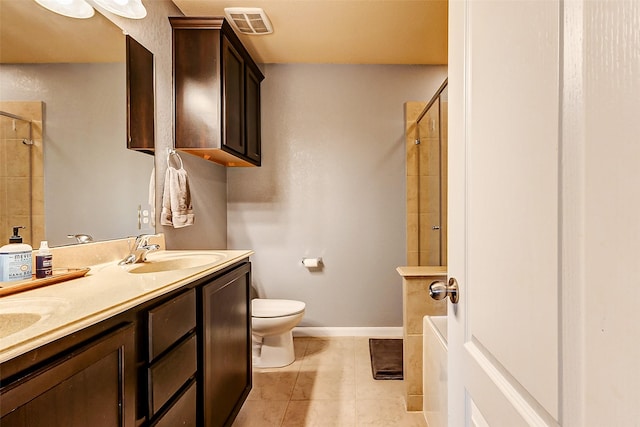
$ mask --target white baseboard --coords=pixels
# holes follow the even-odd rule
[[[295,327],[293,330],[293,337],[347,337],[351,336],[364,337],[396,337],[401,338],[403,335],[403,327]]]

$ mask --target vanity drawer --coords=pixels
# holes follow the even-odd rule
[[[174,427],[178,426],[185,427],[196,427],[196,400],[197,396],[196,391],[196,382],[194,381],[175,403],[152,427]]]
[[[196,326],[196,300],[195,289],[191,289],[161,305],[148,311],[149,345],[149,361],[153,360]]]
[[[194,334],[188,338],[169,353],[164,356],[150,366],[149,371],[149,411],[152,416],[196,373],[197,361],[197,350],[196,335]]]

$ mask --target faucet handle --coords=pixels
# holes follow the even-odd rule
[[[142,234],[134,238],[135,240],[133,246],[129,245],[130,254],[126,256],[123,260],[119,262],[119,265],[123,265],[135,263],[140,262],[145,262],[147,253],[153,251],[160,249],[160,245],[156,244],[149,244],[149,239],[158,235],[153,234]]]
[[[135,248],[141,248],[148,245],[149,243],[149,239],[156,236],[158,236],[154,234],[141,234],[136,237],[135,242],[134,244]]]
[[[148,244],[148,241],[151,236],[146,234],[140,234],[142,235],[138,235],[135,240],[135,247],[138,248],[139,248]]]

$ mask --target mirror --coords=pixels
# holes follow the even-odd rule
[[[74,19],[58,15],[43,8],[31,0],[0,0],[0,109],[13,108],[13,114],[33,121],[31,125],[18,119],[2,117],[2,140],[0,147],[0,201],[0,244],[6,244],[12,225],[25,225],[31,229],[23,232],[24,241],[35,247],[42,240],[48,240],[51,246],[71,244],[68,234],[89,234],[97,241],[155,232],[151,223],[152,209],[148,201],[154,163],[153,156],[127,149],[127,77],[125,37],[121,29],[99,13],[88,19]],[[19,170],[26,171],[27,176],[7,176]],[[22,143],[30,131],[33,144]],[[26,162],[27,167],[16,167],[19,160]],[[18,198],[26,194],[27,200],[21,203]],[[22,151],[13,153],[10,146]],[[42,118],[36,117],[38,108]]]

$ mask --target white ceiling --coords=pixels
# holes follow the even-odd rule
[[[445,0],[172,0],[186,16],[223,16],[225,6],[262,7],[274,26],[274,33],[267,35],[239,36],[257,63],[341,63],[364,64],[447,64],[447,26],[448,4]],[[0,0],[0,62],[67,62],[122,61],[124,56],[122,31],[98,12],[88,20],[71,19],[49,12],[31,0]],[[142,0],[147,3],[155,0]]]
[[[186,16],[223,16],[225,7],[262,7],[273,24],[274,33],[266,35],[241,35],[241,40],[258,63],[345,63],[368,64],[447,64],[447,32],[448,4],[446,0],[172,0]]]
[[[0,0],[0,63],[46,62],[125,62],[124,34],[116,25],[99,13],[88,19],[72,19],[51,12],[31,0]]]

